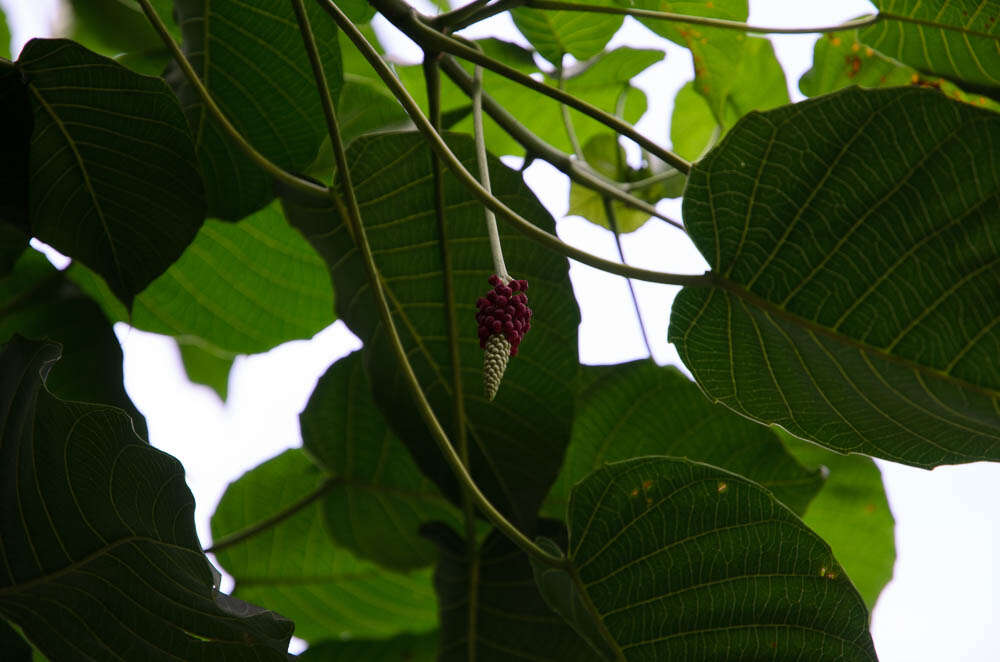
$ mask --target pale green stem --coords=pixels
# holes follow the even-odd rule
[[[468,171],[430,124],[418,105],[402,84],[363,35],[331,0],[316,0],[329,13],[397,98],[417,128],[427,139],[429,147],[437,153],[456,176],[482,203],[510,222],[520,231],[531,239],[564,255],[580,262],[608,272],[652,282],[684,286],[706,287],[712,285],[712,280],[707,274],[697,275],[676,274],[631,267],[607,260],[567,244],[555,236],[537,227],[519,215],[483,188],[476,178]]]
[[[474,132],[479,179],[484,189],[492,194],[484,134],[482,104],[482,67],[476,66],[474,70],[473,116]],[[494,267],[494,271],[504,284],[508,283],[511,279],[505,264],[495,214],[490,208],[484,208],[486,225]]]
[[[559,106],[562,120],[566,133],[574,154],[579,159],[585,161],[585,158],[571,119],[568,108],[564,103],[560,103]],[[556,72],[558,89],[564,92],[564,72],[561,65]]]
[[[218,106],[192,66],[169,33],[165,25],[158,16],[148,0],[138,0],[149,21],[171,53],[184,74],[213,118],[217,121],[223,130],[242,152],[259,167],[277,180],[295,190],[312,195],[326,195],[326,189],[307,180],[298,177],[276,165],[252,146],[232,124]]]
[[[861,28],[872,25],[883,19],[885,15],[878,15],[854,20],[831,26],[793,28],[756,26],[737,21],[650,10],[610,6],[605,6],[546,0],[525,0],[524,6],[541,10],[565,11],[610,14],[652,19],[757,33],[786,34],[806,34],[831,32]]]

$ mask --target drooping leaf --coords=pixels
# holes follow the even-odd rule
[[[0,343],[5,343],[17,334],[33,340],[49,340],[61,344],[61,360],[51,368],[46,380],[46,388],[57,397],[66,400],[116,406],[121,409],[131,418],[136,431],[144,439],[148,437],[145,419],[132,402],[124,389],[121,347],[112,328],[98,306],[86,296],[40,253],[34,250],[26,250],[8,275],[0,279]]]
[[[930,77],[896,61],[860,42],[857,30],[826,34],[817,41],[814,51],[813,67],[803,75],[799,82],[800,91],[809,96],[817,96],[854,85],[870,88],[915,85],[937,88],[953,99],[1000,111],[1000,103],[981,95],[965,92],[953,83],[943,78]]]
[[[130,306],[134,296],[164,271],[193,239],[205,215],[202,186],[188,128],[173,94],[161,79],[140,76],[69,41],[33,39],[26,45],[16,66],[27,80],[34,119],[29,161],[31,234],[101,274],[121,300]]]
[[[599,53],[622,25],[623,19],[621,15],[547,10],[518,7],[511,11],[515,25],[542,56],[557,67],[562,65],[562,55],[568,54],[579,60],[585,60]],[[612,4],[612,0],[590,0],[589,4],[607,6]]]
[[[595,662],[601,659],[543,600],[533,579],[532,567],[526,555],[495,529],[477,546],[473,560],[464,540],[448,527],[436,526],[427,528],[427,535],[437,543],[440,555],[434,578],[440,609],[440,662],[458,662],[474,659],[480,662],[551,661]],[[543,522],[543,531],[551,534],[550,522]],[[470,566],[475,563],[474,576]]]
[[[583,147],[583,153],[587,163],[597,171],[615,181],[627,181],[634,171],[627,164],[624,149],[618,144],[617,137],[613,134],[598,134],[590,139]],[[602,194],[571,181],[568,215],[577,215],[611,230],[611,225],[606,213]],[[650,218],[649,214],[624,205],[616,201],[613,206],[618,232],[629,233],[639,228]]]
[[[430,565],[437,558],[433,545],[418,534],[421,525],[437,520],[460,528],[462,520],[459,511],[443,497],[434,484],[422,475],[403,444],[390,429],[372,398],[371,387],[363,366],[363,352],[356,352],[333,363],[319,381],[300,417],[304,447],[326,471],[333,484],[323,502],[327,527],[337,543],[364,558],[373,560],[387,567],[404,570]]]
[[[825,467],[827,476],[824,487],[811,503],[803,519],[804,523],[829,543],[837,558],[864,599],[869,609],[873,608],[880,593],[892,577],[895,558],[894,520],[888,504],[879,467],[869,458],[858,455],[843,455],[828,451],[817,445],[794,438],[779,428],[774,428],[791,454],[810,468]]]
[[[223,539],[259,525],[298,503],[306,505],[286,519],[216,553],[219,562],[235,578],[235,596],[279,610],[296,623],[296,635],[312,642],[332,637],[385,637],[404,632],[426,632],[436,627],[437,617],[429,569],[408,574],[395,573],[355,557],[347,550],[336,546],[328,533],[320,499],[331,483],[301,450],[289,450],[254,468],[229,486],[212,518],[212,533],[217,545]]]
[[[226,117],[259,152],[283,169],[303,172],[313,160],[326,133],[320,99],[291,4],[285,0],[175,0],[176,14],[183,33],[183,50]],[[212,117],[179,68],[172,63],[167,78],[176,91],[192,129],[205,182],[209,214],[227,220],[237,220],[266,205],[274,196],[270,177],[250,161]],[[307,2],[306,7],[332,97],[338,99],[343,77],[336,27],[317,3]]]
[[[768,488],[785,504],[800,515],[823,486],[823,478],[815,467],[808,470],[787,453],[778,438],[767,428],[747,421],[706,400],[695,384],[673,367],[659,367],[646,359],[629,363],[607,366],[584,366],[582,382],[590,384],[578,394],[572,440],[559,476],[546,501],[545,513],[561,518],[573,486],[591,472],[606,463],[644,455],[667,455],[707,463],[747,477]]]
[[[1000,3],[996,0],[956,0],[945,3],[925,3],[918,0],[872,0],[883,20],[861,30],[860,35],[863,42],[897,60],[924,72],[995,89],[1000,93]]]
[[[58,346],[15,338],[0,353],[0,409],[2,413],[0,534],[4,572],[0,578],[0,616],[18,625],[30,642],[53,660],[102,660],[127,657],[154,660],[284,660],[293,624],[276,614],[258,609],[242,615],[234,613],[227,598],[216,591],[209,565],[199,545],[193,519],[194,503],[179,462],[137,438],[128,417],[115,408],[64,401],[53,396],[43,385],[43,376],[58,357]]]
[[[557,471],[569,438],[577,364],[576,336],[579,314],[568,280],[566,260],[501,226],[501,237],[510,274],[530,282],[529,303],[534,312],[531,331],[508,366],[498,397],[490,403],[483,394],[482,372],[483,353],[478,344],[475,303],[487,290],[492,264],[481,205],[449,172],[444,176],[446,249],[451,260],[471,472],[484,493],[507,515],[528,531]],[[419,134],[399,133],[358,138],[348,150],[347,157],[367,233],[407,355],[444,429],[453,434],[455,421],[439,233],[434,211],[430,151]],[[347,227],[327,199],[301,201],[290,196],[285,201],[289,219],[314,245],[330,266],[337,291],[354,293],[338,299],[338,314],[364,342],[376,400],[393,429],[410,450],[421,469],[457,504],[457,490],[452,475],[416,408],[379,320],[359,256]],[[554,223],[516,172],[490,159],[494,195],[545,230],[553,231]],[[449,135],[450,146],[469,170],[476,170],[472,138]]]
[[[185,338],[177,338],[178,346],[187,377],[193,383],[205,385],[212,389],[224,403],[227,399],[229,379],[234,357],[230,355],[222,355],[214,348],[209,348]]]
[[[130,317],[112,300],[102,283],[82,270],[70,266],[74,279],[100,303],[111,319],[128,322],[139,329],[190,340],[221,357],[264,352],[284,342],[311,337],[334,321],[332,288],[323,261],[312,248],[285,220],[277,202],[236,223],[227,223],[211,219],[206,221],[193,242],[174,264],[137,297]]]
[[[766,490],[741,477],[710,466],[672,458],[646,457],[610,464],[592,473],[574,488],[568,509],[570,571],[547,568],[536,575],[551,604],[574,608],[566,613],[581,630],[596,624],[619,660],[681,659],[690,662],[725,660],[876,660],[865,605],[826,544]]]
[[[311,646],[297,658],[301,662],[436,662],[437,656],[439,635],[436,630],[418,635],[404,634],[385,639],[353,640],[340,641],[330,640]]]
[[[744,119],[714,152],[692,169],[684,202],[684,219],[691,236],[713,270],[713,288],[684,288],[673,304],[669,338],[707,395],[739,412],[841,452],[860,452],[921,467],[1000,458],[1000,331],[992,303],[1000,299],[1000,172],[993,157],[1000,142],[1000,117],[923,89],[849,90]]]

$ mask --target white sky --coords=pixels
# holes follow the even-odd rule
[[[926,471],[880,461],[896,523],[897,559],[894,578],[883,593],[873,613],[873,636],[881,662],[997,662],[1000,658],[1000,574],[994,572],[1000,536],[1000,464],[979,463]],[[210,389],[188,383],[175,346],[170,339],[115,325],[125,352],[126,388],[147,419],[152,443],[182,460],[197,501],[196,519],[202,540],[210,541],[208,520],[227,484],[255,465],[287,448],[301,445],[297,419],[317,380],[331,362],[361,345],[339,321],[308,341],[290,342],[263,355],[238,358],[233,368],[228,401],[224,405]],[[646,355],[624,280],[575,263],[570,271],[581,307],[580,356],[585,363],[614,363]],[[611,43],[665,49],[667,58],[635,80],[647,93],[649,110],[638,125],[643,132],[665,145],[674,93],[693,75],[690,54],[629,20]],[[558,220],[558,234],[566,241],[607,258],[617,259],[611,234],[577,217],[566,218],[568,182],[550,167],[537,162],[528,171],[528,182]],[[683,234],[661,223],[652,222],[623,240],[631,264],[667,271],[701,273],[706,265]],[[751,0],[751,23],[772,26],[829,25],[873,11],[868,1]],[[657,362],[680,364],[666,338],[669,305],[677,288],[637,282],[636,287]],[[0,0],[11,24],[16,52],[28,37],[50,34],[57,0]],[[792,99],[800,99],[796,80],[810,66],[815,35],[771,37],[788,78]],[[497,16],[486,29],[512,39],[510,20]],[[660,208],[680,219],[679,202],[667,200]],[[398,39],[400,57],[414,59],[420,55]],[[393,31],[382,24],[378,33],[383,37]]]

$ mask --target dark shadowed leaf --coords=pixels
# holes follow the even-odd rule
[[[511,11],[515,25],[542,56],[557,67],[562,66],[562,55],[568,54],[579,60],[585,60],[599,53],[622,24],[623,16],[608,14],[544,10],[519,7]],[[590,0],[587,4],[600,5],[612,5],[611,0]]]
[[[618,660],[678,659],[688,662],[738,660],[876,661],[876,656],[868,628],[868,610],[825,543],[767,491],[746,479],[710,466],[672,458],[648,457],[610,464],[592,473],[574,488],[568,509],[570,571],[549,568],[537,574],[551,604],[585,607],[568,613],[580,629],[599,629]]]
[[[4,655],[4,660],[10,662],[32,662],[33,655],[34,651],[31,645],[26,642],[16,627],[4,620],[0,618],[0,650]]]
[[[873,25],[862,29],[860,33],[863,42],[893,58],[924,72],[991,88],[1000,92],[1000,5],[996,0],[954,0],[943,3],[929,3],[918,0],[872,0],[884,19]]]
[[[27,79],[35,124],[31,139],[29,203],[32,234],[101,274],[118,297],[130,306],[134,297],[175,260],[194,237],[204,217],[202,186],[187,126],[173,94],[161,79],[141,76],[68,40],[31,40],[16,65]]]
[[[667,455],[707,463],[747,477],[768,488],[787,506],[801,515],[823,485],[822,475],[814,468],[808,470],[786,452],[779,439],[767,428],[730,414],[727,410],[708,401],[694,383],[672,366],[661,367],[647,360],[610,366],[584,366],[582,381],[589,384],[578,396],[571,443],[558,479],[547,499],[545,513],[555,517],[562,517],[573,486],[594,470],[606,463],[644,455]]]
[[[373,400],[370,384],[363,366],[363,352],[355,352],[333,363],[317,384],[300,418],[304,447],[326,471],[334,483],[323,503],[328,528],[335,541],[362,557],[374,560],[385,566],[405,570],[432,564],[437,557],[433,545],[418,533],[421,525],[437,520],[461,527],[461,516],[457,509],[443,497],[435,485],[421,474],[406,448],[391,430]]]
[[[31,643],[53,660],[143,659],[148,660],[284,660],[293,624],[273,613],[261,610],[237,616],[214,588],[209,564],[198,543],[193,519],[194,501],[185,483],[180,463],[136,437],[129,419],[115,408],[62,401],[43,387],[43,376],[58,357],[57,345],[13,339],[0,354],[0,409],[2,413],[0,537],[5,570],[0,580],[0,615],[18,625]]]
[[[418,635],[405,634],[385,639],[334,641],[324,641],[316,645],[312,645],[297,658],[301,662],[436,662],[437,656],[439,635],[436,630]]]
[[[792,455],[810,468],[825,467],[826,481],[823,488],[810,504],[803,521],[831,545],[837,558],[864,599],[869,609],[873,608],[880,593],[892,577],[895,558],[894,519],[888,503],[879,468],[870,458],[859,455],[842,455],[793,437],[779,428],[774,428]]]
[[[224,403],[227,398],[230,372],[233,364],[234,356],[220,353],[216,348],[210,348],[184,338],[176,338],[187,377],[193,383],[207,386],[213,390]]]
[[[440,608],[441,631],[439,662],[459,662],[474,659],[480,662],[551,661],[595,662],[601,659],[543,600],[534,582],[532,567],[527,557],[502,534],[494,530],[480,542],[474,554],[475,571],[470,570],[470,551],[463,540],[447,526],[433,526],[425,532],[438,546],[440,558],[434,577]],[[542,530],[551,535],[563,527],[550,522],[541,522]]]
[[[61,399],[115,406],[127,413],[140,437],[148,437],[145,420],[126,393],[123,382],[122,351],[114,332],[98,305],[86,296],[40,253],[34,250],[26,250],[8,276],[0,278],[0,343],[7,342],[16,334],[35,340],[50,340],[61,344],[61,359],[51,368],[46,381],[46,389]]]
[[[288,0],[175,0],[177,16],[183,35],[183,50],[220,108],[233,125],[256,149],[280,167],[302,173],[314,159],[326,132],[320,100],[292,7]],[[205,181],[209,214],[227,220],[237,220],[263,206],[274,197],[270,178],[247,158],[213,119],[178,67],[171,63],[167,79],[176,90],[195,137],[198,156]],[[315,1],[305,4],[332,95],[337,100],[343,79],[336,27]]]
[[[311,337],[334,321],[333,294],[328,273],[322,260],[300,234],[287,224],[278,204],[274,203],[234,224],[208,219],[190,246],[168,270],[136,297],[131,317],[113,301],[101,282],[85,271],[71,266],[72,277],[101,304],[111,319],[128,322],[137,328],[197,342],[220,357],[264,352],[284,342]]]
[[[33,118],[28,89],[16,67],[8,63],[0,62],[0,144],[0,274],[7,272],[27,244],[29,228],[28,195],[30,142],[33,124]]]
[[[403,632],[425,632],[436,627],[437,617],[429,569],[402,575],[357,558],[347,550],[336,546],[328,531],[320,500],[332,484],[319,467],[312,463],[301,450],[289,450],[254,468],[229,486],[212,518],[212,533],[217,545],[226,538],[257,527],[295,504],[304,505],[290,517],[216,553],[219,562],[235,579],[234,596],[278,610],[296,622],[296,635],[312,642],[332,637],[387,637]]]
[[[481,205],[450,173],[445,175],[447,249],[452,266],[470,460],[473,477],[493,503],[529,531],[539,506],[558,470],[570,432],[577,361],[578,309],[570,287],[567,260],[513,232],[501,232],[510,274],[530,281],[529,303],[535,314],[519,354],[511,360],[497,398],[490,403],[482,393],[482,352],[478,343],[475,303],[487,291],[492,265]],[[418,134],[402,133],[359,138],[348,150],[347,156],[367,232],[406,352],[431,403],[446,431],[453,432],[454,411],[439,232],[434,213],[430,150]],[[415,406],[380,323],[358,253],[346,227],[328,201],[298,201],[288,198],[285,205],[290,220],[314,245],[331,267],[336,290],[352,294],[338,299],[338,313],[368,347],[367,363],[377,402],[392,427],[413,454],[422,470],[458,502],[454,479]],[[542,228],[553,232],[554,222],[515,172],[491,159],[491,176],[494,194]],[[448,142],[468,169],[476,170],[471,137],[451,136]]]
[[[690,235],[713,269],[713,288],[685,288],[674,302],[669,337],[707,395],[739,412],[841,452],[854,451],[923,467],[1000,458],[1000,332],[993,302],[1000,301],[1000,173],[994,156],[1000,143],[1000,117],[924,89],[849,90],[742,120],[718,148],[691,170],[683,211]]]

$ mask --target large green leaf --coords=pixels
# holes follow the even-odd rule
[[[513,232],[501,233],[511,275],[530,281],[529,303],[534,311],[531,330],[509,365],[497,398],[490,403],[482,392],[482,361],[475,320],[476,300],[487,291],[492,266],[482,209],[477,200],[449,172],[444,178],[446,243],[441,248],[434,210],[430,150],[419,134],[401,133],[358,138],[348,150],[347,158],[367,233],[405,349],[420,382],[445,429],[453,433],[455,416],[442,267],[442,250],[447,251],[451,264],[471,471],[479,486],[500,509],[529,531],[540,504],[558,470],[570,434],[577,363],[577,328],[580,316],[569,284],[567,260]],[[395,432],[410,450],[423,471],[457,502],[457,491],[452,475],[417,410],[380,323],[361,262],[347,227],[327,199],[301,201],[286,199],[289,218],[328,260],[337,291],[352,294],[338,299],[339,315],[366,344],[368,367],[378,404]],[[555,223],[516,173],[492,158],[490,164],[494,195],[542,228],[553,232]],[[472,139],[467,136],[449,136],[449,144],[468,169],[476,169]]]
[[[45,387],[57,397],[67,400],[116,406],[129,415],[138,434],[143,438],[147,437],[146,420],[131,401],[124,388],[121,347],[111,327],[98,305],[86,296],[39,252],[28,249],[21,257],[10,274],[0,279],[0,343],[6,342],[16,334],[35,340],[50,340],[61,344],[61,359],[48,373]]]
[[[860,452],[922,467],[1000,458],[1000,333],[995,303],[1000,297],[1000,173],[994,156],[1000,143],[1000,117],[923,89],[849,90],[744,119],[714,152],[692,169],[684,201],[685,227],[712,268],[712,288],[685,288],[674,301],[669,338],[707,395],[739,412],[842,452]]]
[[[647,457],[611,464],[591,474],[574,488],[568,509],[570,570],[540,569],[536,576],[551,604],[558,605],[580,630],[603,630],[604,641],[620,660],[678,659],[687,662],[733,660],[875,661],[876,656],[868,628],[868,610],[826,544],[768,492],[751,481],[710,466],[671,458]]]
[[[194,500],[184,481],[180,463],[136,437],[129,419],[117,409],[58,400],[43,387],[43,376],[58,357],[58,346],[14,338],[0,354],[0,495],[0,553],[4,570],[0,578],[0,616],[18,625],[30,642],[52,660],[144,659],[149,660],[284,660],[293,624],[274,614],[221,595],[214,589],[211,568],[199,545],[193,520]]]
[[[883,18],[875,24],[861,30],[861,41],[895,59],[922,71],[973,84],[996,88],[1000,85],[1000,3],[996,0],[953,0],[943,3],[929,3],[918,0],[872,0]]]
[[[479,662],[552,661],[593,662],[601,659],[569,625],[547,606],[534,582],[532,567],[526,556],[501,533],[494,530],[478,545],[472,555],[464,540],[447,527],[437,526],[427,530],[428,536],[436,540],[441,556],[433,578],[440,606],[441,632],[439,662],[459,662],[474,659]],[[552,534],[551,522],[543,522],[543,532]]]
[[[235,580],[234,595],[278,610],[296,622],[296,635],[314,642],[332,637],[384,637],[403,632],[423,632],[433,629],[438,621],[429,570],[406,574],[395,573],[358,559],[347,550],[337,547],[328,533],[321,504],[313,499],[287,518],[217,552],[216,557]],[[255,528],[310,496],[319,498],[332,484],[300,450],[289,450],[249,471],[227,489],[212,518],[212,537],[217,541]]]
[[[232,358],[235,354],[264,352],[284,342],[311,337],[334,321],[332,287],[323,262],[310,245],[285,220],[277,202],[235,223],[207,220],[190,246],[168,270],[137,296],[130,316],[112,300],[101,282],[77,267],[69,267],[74,279],[101,304],[112,320],[129,322],[135,328],[177,337],[186,342],[198,344],[221,358]]]
[[[353,640],[341,641],[331,640],[312,645],[297,658],[301,662],[436,662],[439,636],[437,630],[419,635],[404,634],[385,639]]]
[[[585,367],[582,381],[588,384],[578,396],[572,438],[562,469],[546,503],[546,513],[561,518],[574,484],[605,463],[645,455],[666,455],[686,458],[714,465],[747,477],[768,488],[786,505],[801,515],[824,484],[819,470],[808,470],[787,453],[778,438],[767,428],[747,421],[706,400],[694,383],[673,367],[659,367],[648,359],[619,365]]]
[[[681,87],[675,97],[670,126],[671,149],[684,158],[693,162],[701,158],[721,138],[724,128],[714,116],[706,99],[696,91],[693,79]]]
[[[313,160],[326,133],[320,99],[291,4],[286,0],[175,0],[178,23],[182,26],[183,50],[220,108],[233,125],[256,149],[281,168],[303,172]],[[211,116],[199,97],[177,66],[172,64],[168,78],[178,95],[193,132],[205,182],[209,214],[228,220],[237,220],[267,204],[274,196],[269,176],[252,163]],[[310,1],[306,6],[332,97],[337,100],[343,79],[336,27],[318,4]]]
[[[908,85],[921,85],[939,89],[951,98],[1000,111],[1000,104],[982,95],[967,93],[946,79],[929,77],[880,53],[860,42],[857,30],[827,33],[815,43],[813,67],[803,75],[798,86],[804,95],[817,96],[853,85],[872,88]]]
[[[599,53],[623,23],[623,16],[609,14],[546,10],[518,7],[511,11],[515,25],[542,56],[558,67],[562,65],[563,54],[570,54],[578,60],[585,60]],[[612,5],[611,0],[591,0],[590,5]]]
[[[775,428],[787,448],[797,459],[810,468],[825,467],[826,481],[823,489],[810,504],[803,521],[830,544],[840,562],[870,609],[874,607],[879,594],[892,577],[895,557],[894,519],[888,504],[880,470],[870,458],[858,455],[843,455],[828,451],[817,445],[794,438],[779,428]]]
[[[32,234],[101,274],[118,297],[130,306],[134,297],[175,260],[194,237],[205,215],[201,181],[187,125],[174,96],[161,79],[141,76],[68,40],[33,40],[27,44],[16,65],[27,81],[35,121],[31,140],[29,201]]]
[[[304,447],[328,473],[334,483],[323,503],[328,528],[336,542],[362,557],[374,560],[388,567],[406,569],[429,565],[437,558],[433,545],[418,533],[422,525],[435,520],[461,527],[461,514],[441,494],[434,484],[422,475],[405,447],[391,430],[375,404],[363,363],[363,352],[356,352],[335,362],[320,379],[300,417]]]

